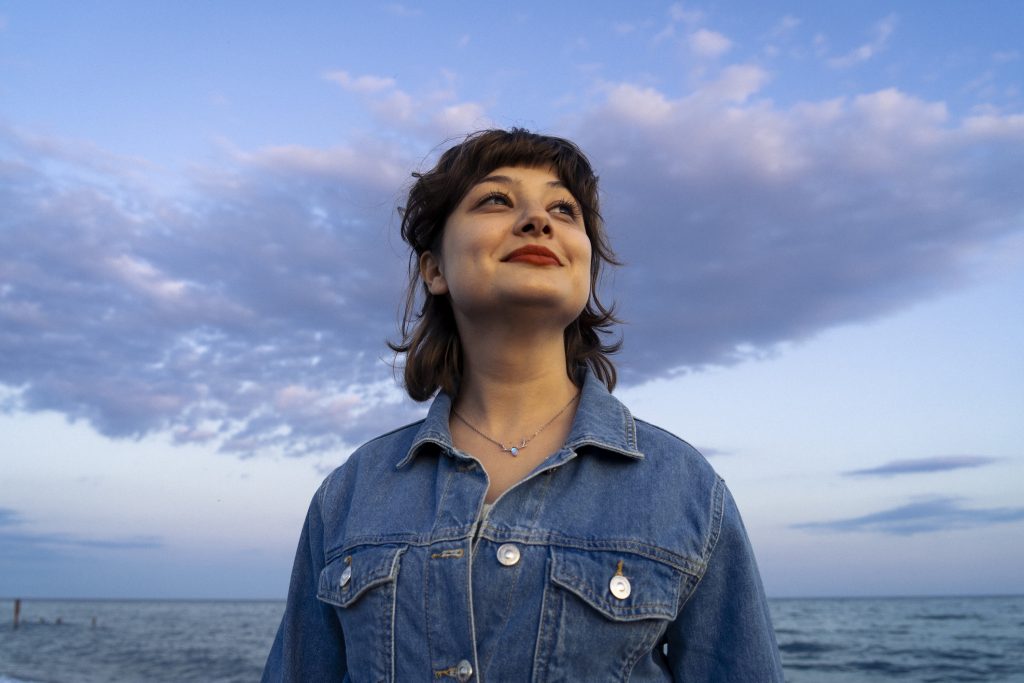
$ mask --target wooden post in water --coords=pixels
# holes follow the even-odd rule
[[[21,599],[15,599],[14,607],[14,611],[13,628],[17,629],[19,625],[20,612],[21,606]]]

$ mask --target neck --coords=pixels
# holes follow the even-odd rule
[[[506,326],[489,324],[476,330],[459,325],[464,357],[464,373],[455,403],[456,410],[478,428],[500,439],[526,437],[549,419],[578,393],[578,389],[567,374],[563,335],[560,329],[552,331],[530,326]]]

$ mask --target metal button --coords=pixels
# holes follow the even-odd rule
[[[612,577],[609,585],[610,591],[615,598],[622,600],[628,598],[631,592],[631,585],[628,579],[625,576],[617,575]]]
[[[507,543],[500,546],[497,551],[497,557],[499,562],[505,566],[513,566],[519,562],[521,555],[519,549],[515,544]]]
[[[456,676],[457,680],[463,682],[467,681],[472,677],[473,671],[471,663],[467,660],[461,660],[456,666]]]
[[[352,570],[351,566],[346,566],[341,575],[339,583],[341,587],[345,587],[350,582],[352,574]]]

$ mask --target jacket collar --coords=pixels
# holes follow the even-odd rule
[[[636,460],[642,460],[645,456],[637,449],[635,421],[627,408],[607,391],[606,386],[587,368],[580,400],[571,430],[565,445],[568,449],[576,451],[585,446],[593,447]],[[449,428],[449,419],[452,401],[446,393],[440,392],[434,399],[425,418],[421,424],[405,457],[397,464],[396,469],[404,467],[429,444],[451,453],[454,449]]]

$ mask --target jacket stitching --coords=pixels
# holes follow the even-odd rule
[[[711,529],[705,548],[703,569],[691,589],[684,596],[679,608],[679,613],[683,610],[686,604],[699,588],[711,560],[711,555],[716,547],[720,534],[724,512],[724,481],[721,477],[716,475],[715,485],[712,492],[711,509]]]

